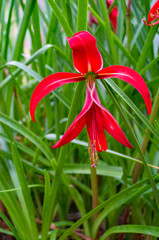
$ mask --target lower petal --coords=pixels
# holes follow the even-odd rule
[[[56,144],[51,147],[53,148],[57,148],[62,146],[70,142],[78,136],[84,127],[86,123],[86,119],[85,115],[81,117],[77,116],[77,117],[70,126],[67,130],[63,136]]]
[[[86,124],[86,115],[89,110],[91,107],[93,102],[90,96],[90,93],[87,89],[86,94],[86,96],[84,105],[82,110],[69,127],[63,136],[52,148],[57,148],[62,146],[68,143],[78,136]]]
[[[123,145],[129,148],[133,149],[132,145],[130,144],[122,130],[119,125],[115,119],[110,113],[110,112],[105,109],[102,108],[102,111],[100,108],[100,113],[102,117],[103,121],[103,124],[106,131],[114,138]]]
[[[115,119],[110,113],[110,112],[103,107],[100,102],[97,91],[95,88],[92,95],[92,99],[94,102],[98,107],[99,114],[103,124],[105,130],[113,137],[119,142],[125,146],[131,148],[133,148],[127,139],[119,125]]]

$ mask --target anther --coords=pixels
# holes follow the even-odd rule
[[[91,144],[88,150],[88,151],[90,155],[90,160],[92,163],[91,167],[96,167],[97,164],[98,166],[98,156],[96,148],[96,140],[94,140],[93,144]],[[101,149],[101,145],[99,145],[100,150]]]

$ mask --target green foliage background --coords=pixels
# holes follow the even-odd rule
[[[127,0],[116,0],[113,6],[117,4],[119,13],[117,35],[113,31],[108,16],[110,11],[106,7],[105,0],[98,0],[95,5],[94,0],[25,0],[0,0],[0,119],[0,219],[0,234],[7,234],[18,240],[57,239],[110,239],[130,239],[136,239],[143,234],[145,238],[149,235],[152,240],[159,239],[159,204],[158,183],[159,179],[158,170],[150,165],[158,166],[159,156],[159,46],[159,26],[148,27],[143,24],[142,18],[147,16],[154,1],[146,0],[132,0],[130,16],[127,16]],[[89,160],[86,128],[84,129],[77,139],[60,149],[51,149],[51,147],[65,131],[82,108],[85,96],[85,90],[84,83],[66,85],[55,90],[39,103],[36,113],[36,124],[31,120],[29,112],[29,102],[35,86],[45,77],[56,72],[75,72],[72,59],[71,51],[66,38],[81,30],[87,30],[97,38],[97,45],[103,58],[104,67],[116,64],[128,66],[137,71],[144,79],[151,93],[153,107],[151,117],[147,116],[145,104],[140,95],[134,88],[120,80],[109,79],[102,81],[97,81],[98,92],[103,106],[108,109],[116,119],[133,146],[133,150],[127,149],[107,134],[108,150],[99,154],[99,163],[97,168],[98,190],[97,196],[99,204],[96,208],[92,209],[92,201],[91,174]],[[90,28],[88,24],[88,10],[98,19],[98,25]],[[137,181],[133,185],[134,171],[137,171]],[[93,215],[98,212],[98,217],[93,221]],[[140,160],[141,164],[136,165]]]

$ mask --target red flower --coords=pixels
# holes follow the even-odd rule
[[[147,22],[147,24],[144,18],[143,21],[146,25],[150,26],[155,25],[159,23],[159,0],[157,0],[153,6],[152,7],[150,11],[149,12]]]
[[[114,6],[109,15],[109,18],[111,22],[115,33],[117,32],[117,24],[118,10],[116,6]],[[107,0],[107,2],[106,0],[107,4],[108,10],[114,2],[113,0]]]
[[[109,18],[111,22],[115,33],[117,32],[117,24],[118,10],[116,6],[114,6],[109,15]],[[97,25],[98,23],[97,19],[90,13],[89,14],[89,25],[91,28],[92,24],[93,23]],[[106,0],[107,6],[108,10],[114,2],[113,0]]]
[[[102,69],[103,61],[96,45],[96,40],[90,33],[83,31],[77,33],[71,38],[67,38],[72,51],[73,60],[75,69],[82,74],[74,73],[56,73],[49,76],[44,79],[38,84],[33,93],[30,104],[30,113],[33,120],[35,122],[34,113],[37,105],[42,98],[55,89],[66,83],[75,82],[86,80],[86,96],[84,105],[82,110],[67,130],[63,136],[53,147],[54,148],[60,147],[68,143],[78,136],[86,124],[89,137],[90,137],[90,148],[91,158],[93,162],[92,166],[95,167],[95,161],[97,161],[97,151],[107,150],[107,144],[104,130],[105,130],[124,146],[131,148],[132,147],[118,124],[112,115],[101,105],[96,88],[96,79],[111,78],[119,78],[129,83],[139,91],[143,98],[147,107],[148,115],[151,111],[151,100],[149,91],[142,77],[136,72],[130,68],[118,65],[107,67]]]

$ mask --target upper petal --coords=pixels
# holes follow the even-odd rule
[[[70,38],[67,38],[68,40],[69,45],[73,52],[72,53],[74,65],[75,69],[83,74],[87,73],[87,72],[91,71],[95,72],[101,69],[103,65],[103,61],[99,51],[97,48],[96,44],[96,40],[93,35],[85,31],[82,31],[75,34]]]
[[[149,115],[151,112],[151,100],[150,93],[145,82],[141,76],[135,71],[127,67],[118,65],[112,65],[114,66],[107,67],[99,71],[98,72],[97,78],[101,79],[106,78],[118,78],[123,80],[126,82],[127,82],[133,86],[139,91],[143,98],[147,107],[147,111]]]
[[[84,77],[79,74],[73,73],[69,73],[61,72],[63,73],[58,73],[52,74],[43,79],[36,87],[32,95],[30,103],[30,114],[33,121],[35,122],[35,120],[34,116],[37,105],[42,98],[55,89],[59,87],[64,84],[72,82],[77,82],[85,79],[84,78]]]

